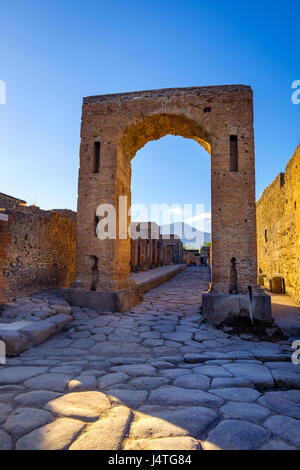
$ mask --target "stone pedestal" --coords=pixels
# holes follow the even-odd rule
[[[126,289],[115,292],[97,291],[92,291],[76,289],[67,289],[63,290],[63,296],[71,305],[83,307],[87,307],[91,309],[109,312],[124,312],[140,302],[141,298],[137,288],[132,290]]]
[[[202,309],[203,319],[211,322],[217,325],[228,323],[245,318],[250,319],[250,299],[248,295],[244,294],[233,295],[231,294],[205,293],[202,296]],[[273,321],[271,310],[271,299],[268,294],[253,294],[252,311],[254,320],[269,323]]]

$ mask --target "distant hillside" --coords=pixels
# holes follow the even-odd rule
[[[176,234],[181,238],[184,245],[189,245],[197,249],[204,244],[211,241],[211,233],[205,232],[200,231],[183,222],[176,222],[169,225],[164,225],[160,227],[161,234]]]

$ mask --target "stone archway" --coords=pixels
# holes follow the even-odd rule
[[[216,311],[216,298],[224,310],[224,295],[228,304],[230,285],[231,259],[236,258],[237,282],[238,295],[246,296],[250,287],[254,294],[263,297],[257,286],[255,191],[254,140],[253,127],[253,101],[251,88],[242,85],[157,90],[88,97],[83,100],[78,195],[77,236],[77,276],[72,288],[72,302],[79,304],[97,306],[114,311],[126,309],[138,301],[134,282],[130,280],[130,240],[121,238],[98,240],[95,230],[95,212],[100,203],[109,203],[115,207],[118,217],[119,205],[119,196],[127,196],[130,205],[131,160],[139,149],[152,140],[156,140],[168,134],[178,135],[198,141],[211,155],[212,241],[212,285],[204,303],[210,316]],[[268,301],[263,300],[263,307],[257,307],[255,311],[264,310],[261,316],[266,314]],[[98,274],[91,270],[91,259],[98,260],[93,265],[98,267]]]

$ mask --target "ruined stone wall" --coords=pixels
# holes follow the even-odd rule
[[[170,235],[170,238],[163,238],[160,234],[159,226],[153,222],[144,222],[140,223],[131,223],[131,227],[133,231],[141,232],[141,236],[136,239],[131,237],[131,259],[130,264],[132,272],[146,271],[146,270],[165,265],[182,263],[182,240],[174,238],[174,235]],[[140,226],[144,226],[144,232],[142,227]]]
[[[272,288],[272,279],[280,277],[284,280],[283,285],[287,294],[291,295],[296,301],[300,303],[300,144],[287,165],[285,173],[280,173],[275,179],[270,186],[266,188],[263,194],[257,203],[257,229],[258,261],[259,283],[268,289]]]
[[[67,217],[59,211],[43,211],[36,207],[19,207],[15,210],[7,209],[6,213],[9,217],[9,222],[6,234],[2,237],[0,257],[1,271],[5,280],[0,281],[0,302],[11,300],[15,298],[29,295],[46,289],[58,287],[69,287],[75,277],[75,249],[76,225],[71,216]]]
[[[11,236],[8,231],[9,224],[8,219],[8,215],[0,213],[0,304],[3,303],[7,300],[5,296],[4,292],[8,285],[8,279],[2,274],[9,260],[7,253],[7,248],[11,240]]]

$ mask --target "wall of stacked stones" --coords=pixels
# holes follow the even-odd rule
[[[30,295],[43,290],[59,287],[69,287],[75,277],[76,243],[76,224],[70,210],[65,215],[63,211],[43,211],[36,207],[19,207],[15,210],[7,209],[5,213],[9,219],[6,223],[1,223],[0,260],[1,271],[0,280],[0,303],[16,298]]]
[[[282,284],[287,294],[291,295],[296,301],[300,303],[300,143],[294,154],[288,163],[285,172],[278,175],[269,187],[266,188],[263,194],[257,203],[257,233],[258,257],[259,283],[265,287],[272,290],[272,283],[274,291],[276,278],[281,277],[283,281]]]

